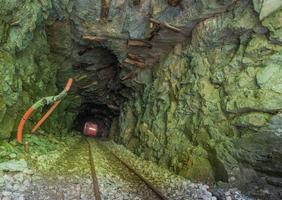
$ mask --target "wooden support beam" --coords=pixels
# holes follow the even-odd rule
[[[105,34],[99,36],[95,36],[87,35],[82,36],[82,39],[93,41],[97,41],[101,42],[109,40],[118,40],[127,41],[128,39],[128,37],[122,36],[121,36],[103,35]]]
[[[128,64],[135,65],[138,67],[143,68],[145,67],[145,62],[140,62],[140,61],[129,58],[127,58],[123,61]]]
[[[121,109],[119,107],[111,104],[107,104],[107,106],[111,109],[119,111]]]
[[[16,21],[12,21],[10,24],[10,26],[15,26],[20,25],[20,20],[14,20]]]
[[[107,38],[106,37],[98,36],[94,36],[86,35],[81,37],[83,38],[81,39],[93,41],[103,42],[107,40]]]
[[[120,79],[123,81],[127,80],[135,76],[136,76],[137,72],[137,70],[135,69],[133,70],[123,77]]]
[[[98,82],[97,81],[93,81],[93,82],[87,85],[86,85],[79,88],[85,89],[95,85],[98,85]]]
[[[143,47],[152,48],[152,46],[148,41],[137,39],[129,39],[127,40],[127,44],[128,46],[139,47]]]
[[[101,4],[102,6],[101,11],[101,15],[100,17],[102,21],[107,21],[109,13],[110,5],[110,0],[101,0]]]
[[[152,18],[150,18],[150,22],[154,23],[161,26],[161,27],[169,29],[175,32],[182,32],[182,29],[181,29],[169,24],[170,23],[165,22],[161,22]]]
[[[128,53],[127,57],[128,55],[128,58],[141,62],[145,63],[144,57],[143,59],[141,56],[140,56],[136,54],[130,53]]]
[[[74,80],[77,82],[78,82],[88,77],[87,75],[77,75],[79,76],[75,76]]]

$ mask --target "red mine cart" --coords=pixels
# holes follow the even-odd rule
[[[97,135],[98,129],[98,125],[96,123],[90,122],[86,122],[84,126],[84,127],[83,131],[84,135],[94,137],[98,136]]]

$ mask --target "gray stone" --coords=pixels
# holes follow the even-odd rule
[[[12,194],[12,192],[8,191],[3,191],[2,194],[4,196],[11,196]]]
[[[260,20],[261,20],[270,15],[274,12],[278,10],[282,7],[282,1],[278,0],[264,0],[263,3],[260,13]]]
[[[27,168],[27,164],[25,160],[11,160],[7,162],[0,163],[0,170],[7,171],[23,171]]]

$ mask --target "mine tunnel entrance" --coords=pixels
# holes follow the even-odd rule
[[[77,30],[69,20],[57,20],[52,25],[47,27],[48,41],[52,55],[52,60],[56,63],[57,69],[57,75],[56,79],[58,88],[63,88],[67,79],[73,78],[74,82],[68,96],[64,101],[64,111],[70,113],[73,120],[69,126],[70,118],[67,119],[67,126],[82,133],[84,124],[88,121],[95,123],[99,126],[99,131],[98,135],[103,136],[107,136],[111,125],[113,118],[118,117],[121,106],[127,99],[130,89],[121,82],[119,75],[121,70],[117,55],[107,46],[103,43],[85,40],[82,36],[81,30]]]
[[[82,133],[84,133],[84,135],[100,137],[108,137],[109,135],[111,126],[113,119],[119,115],[119,110],[118,108],[112,109],[114,108],[110,108],[106,105],[102,104],[86,103],[87,104],[83,104],[80,108],[81,109],[74,122],[74,129]],[[87,127],[87,123],[97,124],[97,134],[95,135],[87,134],[86,127]]]
[[[69,76],[74,77],[74,84],[69,99],[79,99],[75,102],[71,102],[71,110],[76,113],[73,124],[73,129],[83,134],[84,127],[86,123],[90,123],[93,125],[97,126],[97,134],[94,136],[101,137],[108,137],[113,118],[118,117],[120,111],[120,107],[125,99],[121,94],[121,91],[126,87],[120,82],[119,75],[119,64],[117,58],[113,52],[105,47],[95,46],[88,45],[78,46],[75,52],[72,56],[71,61],[72,65],[67,71],[63,68],[59,71],[59,76]]]

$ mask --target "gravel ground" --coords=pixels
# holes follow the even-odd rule
[[[104,148],[96,144],[96,142],[92,140],[92,147],[95,166],[96,171],[101,193],[102,199],[109,200],[115,199],[126,200],[124,199],[133,200],[138,200],[159,199],[137,176],[131,172],[118,160],[110,153]]]
[[[79,139],[81,140],[76,140],[72,146],[54,163],[52,165],[48,170],[41,171],[38,175],[33,178],[33,182],[30,188],[27,192],[27,199],[42,200],[48,199],[53,200],[53,199],[64,200],[78,199],[87,200],[94,200],[93,188],[88,153],[88,147],[86,141]]]
[[[174,200],[209,200],[213,200],[217,199],[209,190],[209,186],[204,184],[198,183],[194,183],[187,179],[176,175],[172,173],[165,168],[161,167],[150,161],[146,161],[138,157],[123,146],[117,144],[113,142],[104,142],[104,144],[118,155],[121,159],[125,161],[129,164],[137,171],[144,176],[144,177],[163,191],[169,199]],[[223,191],[224,190],[220,191],[221,197],[218,199],[235,200],[251,200],[251,198],[244,196],[238,189],[234,188]]]
[[[9,200],[13,199],[18,200],[24,200],[25,198],[25,192],[30,188],[33,174],[33,171],[27,168],[20,172],[6,172],[0,171],[0,199],[5,200]]]
[[[74,177],[68,178],[70,177],[59,176],[55,178],[53,177],[48,177],[39,175],[35,175],[32,170],[27,170],[23,172],[11,173],[2,173],[4,174],[0,179],[0,199],[3,200],[60,200],[76,199],[87,200],[96,199],[92,197],[92,181],[91,177],[86,178]]]
[[[94,200],[92,180],[89,162],[87,143],[82,141],[80,137],[74,137],[68,142],[68,146],[66,148],[65,144],[55,141],[52,145],[56,145],[56,152],[52,152],[38,154],[36,151],[30,152],[29,157],[33,158],[37,155],[36,160],[33,159],[29,160],[30,165],[28,165],[22,160],[17,162],[13,160],[4,163],[2,167],[5,168],[5,172],[0,171],[0,199],[5,200],[72,200],[76,199],[87,200]],[[34,171],[27,168],[32,165],[33,165]],[[39,142],[46,140],[47,144],[47,138],[46,138]],[[15,172],[10,172],[9,170],[13,170]],[[61,151],[57,152],[59,148]]]
[[[67,141],[67,145],[62,142],[55,141],[50,152],[42,153],[37,152],[34,145],[34,151],[29,153],[28,165],[23,159],[19,160],[15,159],[0,163],[0,200],[57,200],[74,200],[78,199],[85,200],[94,200],[93,187],[89,161],[87,143],[79,137],[73,137]],[[92,150],[95,167],[101,194],[103,200],[140,200],[144,199],[149,200],[159,199],[142,181],[133,174],[102,146],[97,144],[95,141],[91,142]],[[103,142],[110,150],[115,152],[118,156],[163,192],[168,199],[173,200],[215,200],[216,198],[209,190],[209,186],[204,184],[194,183],[182,177],[176,175],[161,167],[149,161],[145,161],[135,155],[122,146],[111,142]],[[236,188],[220,191],[218,195],[219,199],[234,200],[250,199],[241,194]],[[39,142],[45,144],[44,140],[48,138],[41,138]]]

